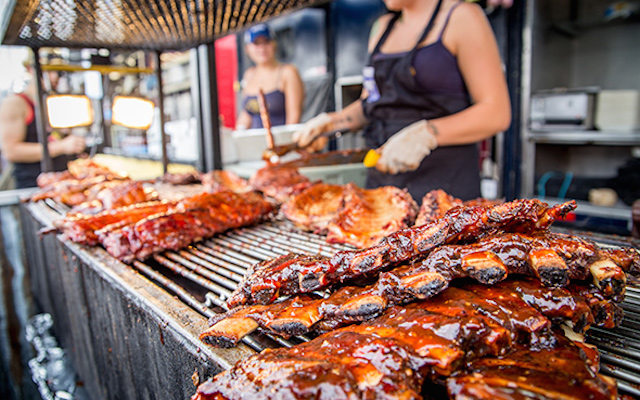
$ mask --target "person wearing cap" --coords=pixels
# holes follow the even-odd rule
[[[312,143],[321,133],[337,129],[363,130],[367,145],[379,155],[375,168],[368,168],[366,186],[370,188],[391,185],[407,189],[418,203],[432,189],[442,189],[456,197],[467,200],[480,196],[480,172],[478,142],[508,128],[511,120],[510,100],[496,40],[482,8],[476,4],[454,0],[384,0],[385,5],[392,13],[380,17],[372,27],[369,44],[369,60],[363,71],[363,97],[338,112],[320,114],[307,122],[302,130],[294,133],[294,138],[301,147]],[[511,1],[503,0],[490,3],[507,7],[511,5]]]
[[[37,94],[35,77],[33,72],[32,61],[28,60],[24,63],[32,78],[24,92],[8,96],[0,105],[0,140],[3,157],[13,164],[13,173],[16,189],[36,187],[36,180],[41,171],[42,145],[39,143],[35,118],[35,109],[34,100]],[[85,148],[84,138],[74,135],[69,135],[63,138],[55,140],[48,140],[48,150],[51,157],[54,171],[61,171],[67,169],[67,162],[71,160],[73,155],[81,153]],[[59,77],[57,72],[45,72],[51,90],[55,89]],[[49,139],[54,139],[52,134]]]
[[[259,111],[257,96],[261,89],[264,94],[266,103],[272,126],[300,123],[304,97],[304,89],[302,81],[295,66],[281,63],[276,58],[276,43],[272,33],[266,24],[259,24],[248,29],[244,34],[245,50],[250,59],[256,65],[247,69],[242,80],[242,109],[236,122],[236,129],[259,128],[263,127]]]

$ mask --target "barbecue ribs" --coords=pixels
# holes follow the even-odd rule
[[[288,200],[290,196],[300,193],[304,190],[312,185],[307,177],[299,173],[297,168],[274,165],[269,165],[259,170],[250,178],[249,183],[254,189],[261,192],[266,196],[273,198],[282,203]]]
[[[451,210],[442,218],[430,224],[399,230],[385,237],[380,244],[363,250],[350,250],[338,252],[332,258],[300,256],[292,254],[264,262],[252,267],[227,302],[229,309],[244,304],[258,303],[265,304],[275,301],[279,296],[310,292],[359,277],[375,275],[385,268],[427,253],[441,245],[475,240],[501,232],[528,232],[543,231],[556,219],[562,217],[575,208],[575,202],[569,202],[551,207],[537,200],[518,200],[513,202],[492,206],[459,207]]]
[[[418,209],[417,205],[411,196],[407,191],[390,186],[373,189],[361,189],[351,183],[345,187],[344,203],[336,218],[329,223],[327,227],[328,232],[327,239],[328,243],[344,243],[353,245],[358,248],[364,248],[378,243],[384,236],[409,226],[413,223]]]
[[[345,192],[345,186],[322,183],[318,183],[306,189],[299,194],[293,196],[286,202],[282,205],[281,210],[284,216],[298,227],[302,229],[320,234],[325,234],[328,226],[331,222],[338,218],[340,211],[343,207]]]
[[[223,170],[215,170],[200,175],[200,178],[207,192],[211,192],[212,193],[227,190],[237,193],[245,193],[252,190],[251,186],[249,185],[248,181],[229,171]]]
[[[154,253],[166,250],[177,250],[191,243],[228,230],[258,223],[273,211],[273,206],[257,193],[249,193],[241,195],[226,191],[217,193],[206,193],[184,199],[167,211],[148,216],[134,223],[106,231],[100,231],[98,235],[100,242],[111,255],[125,262],[129,262],[135,259],[142,260]]]
[[[489,379],[481,382],[481,365],[518,365],[523,376],[528,377],[519,385],[513,384],[514,390],[526,391],[527,384],[535,385],[540,391],[568,396],[578,387],[585,398],[616,399],[616,384],[594,372],[597,368],[597,359],[585,356],[585,347],[568,342],[560,332],[553,329],[551,320],[510,290],[498,291],[499,287],[476,286],[472,288],[452,288],[431,299],[401,307],[395,306],[376,319],[336,330],[289,349],[266,350],[239,363],[199,386],[192,400],[223,399],[329,398],[364,399],[402,398],[421,399],[421,388],[426,379],[438,380],[449,377],[447,381],[451,394],[473,388],[467,385],[482,383],[493,388],[516,377],[510,373],[500,382]],[[496,375],[487,369],[487,379]],[[571,365],[555,360],[568,359]],[[576,383],[573,375],[581,379]],[[545,367],[546,376],[540,372]],[[558,384],[566,380],[564,387]]]
[[[492,200],[481,198],[462,202],[463,201],[450,195],[441,189],[429,191],[423,198],[421,206],[414,225],[418,226],[433,222],[439,218],[443,217],[450,209],[460,206],[490,206],[503,203],[502,199]]]

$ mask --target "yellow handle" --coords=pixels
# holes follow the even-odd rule
[[[380,153],[375,150],[376,149],[372,149],[367,152],[367,153],[364,158],[363,163],[365,167],[370,168],[375,167],[376,164],[380,157]]]

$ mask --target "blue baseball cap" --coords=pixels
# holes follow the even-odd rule
[[[269,40],[273,40],[273,36],[270,29],[269,29],[268,25],[264,24],[259,24],[250,28],[245,32],[244,37],[245,44],[254,43],[256,39],[260,37],[264,37]]]

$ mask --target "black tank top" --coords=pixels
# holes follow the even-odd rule
[[[381,54],[380,49],[401,14],[396,14],[390,21],[384,33],[370,57],[370,61],[363,74],[369,96],[363,103],[364,112],[371,122],[365,129],[365,138],[370,149],[379,147],[402,128],[422,119],[434,119],[454,114],[472,105],[470,98],[454,57],[439,40],[430,46],[418,47],[430,31],[443,3],[439,0],[431,19],[413,49],[407,53]],[[476,143],[467,145],[439,147],[423,160],[417,170],[393,175],[380,172],[372,168],[368,170],[367,187],[376,187],[391,185],[408,189],[416,201],[420,203],[424,194],[433,189],[442,189],[455,196],[465,200],[480,196],[479,159]],[[451,90],[442,90],[432,87],[424,87],[426,81],[420,78],[420,74],[431,74],[431,82],[439,82]],[[442,30],[448,23],[448,17]]]
[[[41,162],[33,162],[31,163],[14,163],[13,175],[16,182],[16,189],[28,188],[37,186],[36,180],[41,171]],[[35,120],[35,108],[31,99],[24,94],[21,93],[16,95],[18,95],[26,101],[31,110],[31,117],[27,119],[27,130],[25,140],[28,143],[38,143],[38,137],[37,128]],[[68,156],[59,156],[52,159],[53,171],[61,171],[67,169],[67,162],[71,160],[72,158]]]

